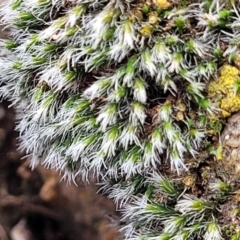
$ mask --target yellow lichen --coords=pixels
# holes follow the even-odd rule
[[[152,33],[153,29],[153,27],[151,25],[147,24],[144,26],[139,30],[142,35],[146,37],[150,37]]]
[[[154,25],[155,24],[157,23],[159,19],[158,14],[156,11],[152,11],[154,12],[150,12],[149,17],[149,23]]]
[[[222,112],[223,117],[227,117],[231,115],[231,113],[238,112],[236,111],[240,110],[240,94],[238,94],[234,97],[231,97],[223,99],[222,100],[220,105],[221,109],[226,110]]]
[[[230,65],[224,65],[220,70],[220,76],[226,77],[233,76],[237,76],[239,74],[239,70],[235,67]]]
[[[227,117],[231,115],[231,113],[237,112],[240,108],[240,92],[238,92],[236,88],[237,82],[238,81],[240,77],[240,73],[238,69],[237,68],[230,65],[224,65],[220,70],[220,75],[217,79],[217,80],[210,82],[208,86],[208,96],[217,106],[218,107],[222,109],[222,115],[223,117]]]
[[[166,0],[153,0],[153,3],[158,7],[164,10],[169,9],[167,8],[171,7],[171,3],[170,3]]]

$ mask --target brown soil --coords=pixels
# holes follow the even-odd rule
[[[56,172],[48,170],[42,168],[38,168],[33,171],[29,168],[28,160],[20,160],[25,155],[16,150],[17,140],[16,141],[17,133],[13,131],[14,127],[14,114],[13,110],[7,108],[9,103],[5,102],[0,105],[0,154],[1,158],[0,163],[0,240],[62,240],[113,240],[118,239],[117,234],[117,229],[108,226],[110,223],[110,217],[115,215],[115,207],[111,200],[99,195],[96,195],[97,187],[93,185],[87,186],[79,185],[78,187],[73,184],[67,186],[67,182],[60,182],[60,177]]]

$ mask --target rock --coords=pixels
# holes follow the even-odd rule
[[[232,182],[233,181],[239,181],[240,179],[239,175],[240,173],[240,111],[230,117],[224,130],[222,133],[220,138],[223,150],[222,153],[223,157],[221,161],[221,164],[226,172],[231,173],[231,176],[229,176],[229,180]]]
[[[28,227],[27,223],[25,219],[22,219],[11,229],[10,234],[12,240],[35,240],[32,233]]]
[[[61,195],[59,194],[58,183],[58,179],[54,178],[56,177],[52,177],[48,179],[47,179],[41,189],[39,194],[42,199],[46,202],[51,202],[57,199],[58,195]]]

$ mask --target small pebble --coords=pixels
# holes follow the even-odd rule
[[[28,228],[27,223],[25,219],[21,219],[11,230],[10,232],[10,236],[12,240],[35,240],[35,239],[32,234],[30,229]]]

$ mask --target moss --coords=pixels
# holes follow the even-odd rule
[[[220,133],[226,117],[240,109],[240,68],[239,27],[240,3],[221,0],[205,0],[201,1],[187,0],[93,0],[32,2],[31,7],[26,0],[15,4],[16,9],[12,11],[13,6],[8,4],[2,12],[3,23],[13,28],[11,43],[7,42],[6,47],[11,50],[10,55],[0,59],[1,66],[0,77],[4,83],[0,90],[0,95],[13,101],[19,115],[20,146],[33,156],[32,165],[43,164],[61,171],[64,178],[71,180],[79,177],[86,181],[93,176],[97,181],[102,179],[102,191],[114,199],[123,212],[123,233],[127,239],[179,239],[190,239],[221,240],[222,220],[218,221],[219,209],[226,197],[217,176],[228,183],[224,176],[232,170],[215,174],[215,165],[209,161],[209,149],[214,158],[222,161],[216,161],[216,165],[224,162],[225,154],[223,145],[218,146]],[[240,140],[236,139],[227,142],[233,145]],[[227,62],[232,62],[236,67],[222,64]],[[239,152],[232,151],[237,157]]]

